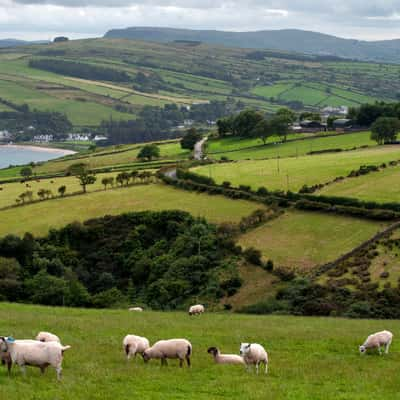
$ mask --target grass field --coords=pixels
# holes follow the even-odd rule
[[[317,193],[322,195],[326,195],[357,198],[361,200],[370,201],[374,201],[383,203],[388,202],[400,202],[400,167],[390,167],[375,173],[373,173],[355,178],[347,179],[343,181],[327,186]]]
[[[231,160],[256,159],[284,157],[297,156],[305,155],[310,152],[331,149],[351,149],[355,147],[366,146],[376,146],[376,143],[370,139],[370,132],[359,132],[325,137],[320,137],[304,140],[292,140],[285,143],[279,143],[279,139],[275,137],[271,137],[265,146],[260,139],[249,139],[229,138],[209,141],[207,151],[211,158],[219,159],[220,157],[224,156]],[[299,139],[303,137],[313,137],[313,134],[290,134],[287,139]]]
[[[288,267],[303,271],[311,268],[318,264],[324,264],[337,258],[371,237],[385,225],[379,223],[341,216],[323,214],[312,212],[288,211],[285,214],[241,236],[238,243],[244,247],[254,247],[262,251],[263,256],[266,260],[271,259],[275,265]]]
[[[123,400],[138,398],[147,400],[168,399],[181,399],[206,400],[210,399],[281,400],[315,400],[344,399],[361,400],[398,398],[398,367],[400,360],[400,347],[395,338],[389,355],[380,357],[375,354],[360,356],[358,347],[370,333],[386,328],[394,332],[395,337],[400,328],[400,321],[351,320],[331,318],[307,318],[279,316],[255,316],[207,313],[199,318],[190,318],[184,312],[148,312],[133,314],[123,310],[92,310],[52,308],[2,303],[0,307],[0,318],[2,322],[2,331],[13,334],[17,338],[32,338],[41,330],[48,330],[59,335],[64,343],[73,346],[65,355],[63,366],[63,382],[56,383],[55,372],[49,368],[42,377],[37,369],[29,366],[26,379],[16,367],[9,379],[4,368],[0,368],[0,398],[11,400],[55,400],[79,399],[104,400],[114,399]],[[187,337],[193,345],[192,369],[179,369],[176,361],[170,361],[168,367],[161,368],[155,359],[145,365],[140,357],[127,365],[122,350],[122,339],[128,332],[148,337],[151,343],[162,338]],[[207,351],[208,346],[218,346],[225,352],[237,353],[241,341],[258,342],[266,347],[270,360],[269,375],[257,375],[253,372],[246,372],[242,366],[215,365]]]
[[[264,160],[242,161],[230,163],[216,164],[194,168],[194,172],[210,176],[218,183],[229,181],[235,186],[242,184],[250,185],[254,189],[263,186],[272,190],[277,189],[297,191],[305,184],[310,185],[327,182],[339,176],[345,176],[353,170],[358,169],[361,165],[370,164],[376,165],[400,158],[400,147],[395,145],[337,153],[331,153],[308,156]]]
[[[65,159],[60,159],[45,163],[34,168],[34,172],[37,174],[63,172],[71,165],[78,162],[87,164],[91,168],[96,168],[113,166],[132,163],[137,161],[137,156],[143,144],[139,145],[114,146],[110,148],[100,149],[97,152],[69,157]],[[188,151],[181,148],[179,142],[171,142],[160,145],[160,159],[174,159],[185,158],[191,153]]]
[[[237,222],[244,216],[248,215],[255,210],[261,207],[259,204],[240,200],[231,200],[221,196],[214,196],[185,192],[160,184],[150,184],[152,185],[135,186],[86,194],[62,199],[56,199],[0,211],[0,237],[10,233],[21,235],[28,231],[36,235],[46,234],[50,228],[59,228],[73,221],[81,221],[106,215],[115,215],[126,212],[154,210],[177,209],[190,212],[194,217],[201,216],[218,223],[226,221]]]

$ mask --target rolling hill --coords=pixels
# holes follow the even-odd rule
[[[293,29],[256,31],[252,32],[231,32],[211,30],[197,30],[149,27],[131,27],[124,29],[112,29],[105,34],[105,38],[119,38],[154,41],[156,42],[195,41],[232,47],[269,49],[318,55],[328,55],[353,59],[384,62],[400,63],[400,40],[372,41],[363,41],[351,39],[345,39],[316,32]]]

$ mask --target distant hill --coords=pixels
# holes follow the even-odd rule
[[[104,38],[119,38],[143,40],[159,42],[188,41],[199,41],[210,44],[218,44],[230,47],[272,49],[322,55],[330,55],[354,59],[385,62],[400,63],[400,39],[381,41],[362,41],[351,39],[345,39],[329,35],[313,32],[293,29],[279,30],[268,30],[252,32],[231,32],[211,30],[197,30],[149,27],[131,27],[124,29],[114,29],[107,32]]]
[[[47,41],[27,41],[15,39],[0,39],[0,48],[4,48],[13,47],[30,45],[35,44],[43,44],[50,43]]]

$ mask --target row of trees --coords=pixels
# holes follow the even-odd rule
[[[229,135],[245,138],[252,137],[261,138],[265,144],[269,136],[280,136],[282,141],[286,141],[289,130],[289,125],[297,119],[296,114],[292,111],[286,108],[282,108],[276,112],[273,116],[267,117],[259,111],[251,110],[245,110],[236,115],[217,120],[218,131],[220,138]]]

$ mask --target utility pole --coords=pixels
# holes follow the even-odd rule
[[[289,175],[287,172],[287,193],[289,190]]]

